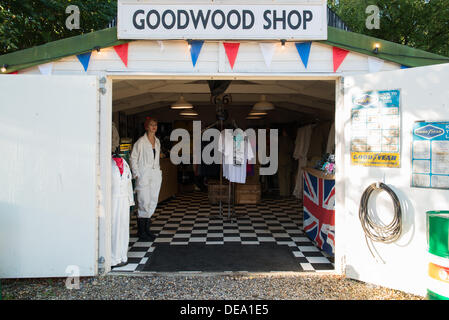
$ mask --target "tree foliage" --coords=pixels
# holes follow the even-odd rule
[[[449,56],[449,0],[328,0],[329,5],[349,27],[351,31],[368,35],[378,38],[391,41],[445,56]],[[380,22],[380,29],[375,29],[369,30],[366,26],[366,20],[371,14],[366,12],[366,8],[370,5],[375,5],[379,8]]]
[[[106,28],[108,24],[116,15],[117,0],[0,0],[0,55],[14,51],[46,43],[52,41],[98,30]],[[71,5],[75,5],[79,7],[80,13],[80,29],[69,30],[66,26],[66,21],[70,14],[66,14],[66,8]]]

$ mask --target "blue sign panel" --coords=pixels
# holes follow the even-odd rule
[[[449,122],[432,122],[420,121],[414,123],[413,132],[412,155],[412,179],[411,186],[414,187],[428,188],[449,189]]]

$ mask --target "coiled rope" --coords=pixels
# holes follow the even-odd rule
[[[363,230],[364,230],[367,243],[372,255],[374,255],[368,243],[368,238],[375,242],[390,243],[394,242],[400,237],[402,230],[402,213],[399,199],[393,190],[383,183],[373,183],[365,190],[361,198],[359,210],[359,217]],[[368,211],[368,204],[370,196],[375,191],[384,191],[389,194],[393,201],[394,207],[394,216],[392,221],[387,225],[375,221]]]

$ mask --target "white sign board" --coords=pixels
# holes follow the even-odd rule
[[[168,1],[162,3],[158,1],[130,1],[123,0],[118,2],[118,39],[162,39],[166,40],[175,39],[224,40],[282,40],[327,40],[327,8],[326,1],[305,1],[295,4],[291,2],[283,3],[272,2],[265,4],[260,2],[250,1],[236,4],[207,2],[190,4],[183,1],[174,2]]]

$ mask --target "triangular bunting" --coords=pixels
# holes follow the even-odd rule
[[[307,69],[309,57],[310,55],[311,46],[312,42],[305,42],[303,43],[295,43],[297,50],[306,69]]]
[[[368,57],[368,63],[369,71],[370,73],[374,73],[379,72],[382,68],[384,64],[384,60],[373,57]]]
[[[241,43],[228,43],[224,42],[223,44],[230,64],[232,69],[233,69],[238,52],[240,44]]]
[[[14,71],[16,72],[7,73],[11,75],[14,74],[18,74],[18,71]]]
[[[274,54],[276,47],[276,43],[266,43],[262,42],[260,43],[259,44],[260,48],[267,67],[270,67]]]
[[[190,52],[191,50],[191,55],[193,66],[195,67],[204,42],[203,40],[195,40],[191,41],[191,47]]]
[[[52,74],[53,64],[54,63],[48,63],[40,65],[38,67],[42,75],[50,75]]]
[[[340,67],[342,63],[345,59],[349,52],[348,50],[342,49],[337,47],[333,47],[333,60],[334,72],[337,72],[338,68]]]
[[[128,64],[128,43],[125,43],[125,44],[114,46],[115,51],[116,51],[123,63],[124,63],[127,68]]]
[[[88,68],[91,55],[91,52],[88,52],[83,54],[77,55],[77,57],[83,66],[85,71],[87,71]]]

